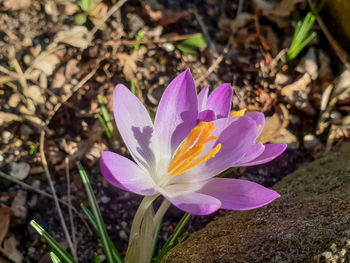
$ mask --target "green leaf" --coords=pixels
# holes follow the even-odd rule
[[[78,4],[82,10],[83,11],[89,13],[93,12],[94,11],[94,7],[97,2],[97,0],[82,0],[78,2]]]
[[[176,45],[176,47],[185,55],[195,56],[196,54],[196,49],[190,46],[185,46],[181,44]]]
[[[49,255],[53,263],[61,263],[60,259],[52,252],[51,251]]]
[[[113,139],[112,138],[112,134],[109,129],[106,122],[100,114],[98,114],[98,119],[104,129],[109,140]]]
[[[130,85],[131,83],[131,88],[130,88],[132,93],[136,96],[137,96],[137,80],[136,79],[132,79]]]
[[[101,263],[101,261],[100,261],[98,256],[97,253],[94,253],[94,263]]]
[[[102,246],[108,263],[122,263],[123,261],[116,249],[113,243],[111,242],[106,229],[97,201],[86,172],[80,162],[77,162],[78,169],[85,188],[89,203],[91,208],[93,221],[96,223],[96,230],[99,235]],[[116,254],[117,255],[116,259],[112,254]],[[115,250],[114,252],[111,250]]]
[[[101,110],[102,112],[102,116],[105,121],[110,132],[112,134],[114,130],[114,125],[112,121],[111,120],[110,113],[108,111],[103,99],[101,95],[98,95],[97,98],[100,105]]]
[[[195,56],[197,51],[198,50],[207,46],[207,44],[205,40],[202,36],[203,35],[199,34],[190,37],[184,40],[177,45],[175,46],[185,55]]]
[[[88,208],[83,204],[81,204],[81,207],[83,211],[94,228],[100,238],[101,234],[97,226],[97,222],[94,216]],[[107,236],[108,238],[108,244],[112,251],[113,257],[116,261],[116,262],[120,262],[117,260],[122,260],[117,250],[114,245],[109,236]]]
[[[287,61],[291,61],[292,60],[301,52],[303,48],[307,45],[316,37],[316,33],[314,31],[313,33],[309,35],[309,33],[312,28],[316,18],[316,17],[315,13],[309,12],[303,20],[303,22],[299,21],[296,27],[292,42],[286,56]]]
[[[205,40],[201,34],[197,34],[199,35],[192,36],[182,41],[181,44],[185,46],[191,47],[195,49],[196,48],[198,49],[203,48],[207,46],[207,44]]]
[[[183,231],[183,230],[188,223],[191,218],[191,214],[187,213],[186,212],[176,227],[174,231],[167,241],[166,242],[159,253],[155,261],[155,263],[161,263],[164,257],[168,252],[169,250],[178,244],[178,239],[181,234]],[[184,240],[182,239],[181,239],[182,241]]]
[[[86,23],[87,19],[86,15],[82,13],[78,14],[77,14],[74,19],[75,24],[80,25],[82,25]]]
[[[66,250],[62,248],[60,244],[50,235],[37,223],[33,220],[29,223],[48,244],[51,248],[55,254],[62,262],[67,263],[77,263],[74,259]]]

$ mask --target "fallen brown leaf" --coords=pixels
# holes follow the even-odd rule
[[[11,11],[25,9],[29,8],[31,4],[31,0],[5,0],[3,3],[5,10],[13,10]]]
[[[1,248],[4,239],[8,231],[10,222],[10,214],[11,210],[10,208],[5,206],[6,207],[0,207],[0,246]]]
[[[6,257],[12,261],[16,263],[21,263],[23,260],[23,256],[19,250],[17,249],[17,245],[20,243],[14,238],[16,237],[12,236],[10,237],[4,241],[4,246],[2,249],[0,246],[0,252]]]
[[[144,8],[146,12],[149,16],[152,21],[155,22],[160,25],[165,27],[165,26],[176,23],[178,21],[183,18],[190,17],[191,13],[187,11],[176,12],[161,10],[154,11],[149,5],[144,5]]]
[[[72,46],[85,49],[88,45],[89,44],[88,37],[88,33],[89,33],[86,27],[82,26],[75,26],[71,28],[57,33],[54,39],[54,42],[59,43],[59,42],[71,45]]]
[[[137,70],[137,66],[133,58],[127,54],[125,53],[121,53],[117,54],[117,57],[120,61],[120,63],[123,67],[123,73],[125,77],[128,81],[135,79],[135,74]]]
[[[305,73],[301,78],[293,83],[282,88],[281,93],[281,95],[285,98],[287,102],[295,106],[300,110],[306,113],[307,115],[312,116],[316,114],[315,110],[311,105],[308,100],[308,96],[312,88],[308,85],[311,83],[311,78],[309,74]]]

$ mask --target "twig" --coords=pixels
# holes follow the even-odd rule
[[[203,21],[202,17],[200,15],[197,11],[196,9],[194,10],[193,11],[193,12],[203,32],[203,33],[208,40],[210,40],[211,46],[213,50],[215,52],[215,56],[218,52],[216,46],[212,40],[209,34],[204,22]]]
[[[209,76],[216,68],[221,62],[224,58],[227,53],[229,52],[230,48],[229,49],[230,45],[229,42],[224,49],[223,53],[218,57],[208,69],[205,73],[195,80],[197,85],[199,84]]]
[[[74,224],[74,220],[72,212],[71,199],[70,177],[69,166],[69,159],[67,156],[65,159],[66,169],[67,187],[67,197],[69,206],[68,209],[71,227],[71,231],[73,247],[72,256],[73,254],[74,259],[78,260],[77,255],[77,250],[76,233]]]
[[[241,12],[242,14],[244,0],[239,0],[237,11],[236,16],[238,16]]]
[[[89,35],[90,41],[91,41],[94,35],[101,26],[105,23],[107,19],[117,11],[127,0],[119,0],[115,5],[111,7],[107,13],[98,21],[94,27],[90,32],[90,37]]]
[[[0,65],[0,72],[1,72],[12,77],[16,79],[18,79],[18,73],[13,72]]]
[[[46,192],[35,188],[23,182],[12,177],[1,171],[0,172],[0,177],[17,184],[24,188],[37,193],[46,197],[51,198],[49,199],[54,199],[53,195],[50,194]],[[81,220],[83,223],[87,228],[90,235],[92,235],[92,232],[90,227],[82,215],[72,204],[71,207],[71,208],[77,215]],[[70,205],[66,202],[60,199],[57,200],[64,206],[70,207]]]
[[[171,35],[167,36],[157,39],[152,40],[150,39],[144,39],[140,41],[134,40],[129,40],[123,39],[119,40],[101,41],[95,41],[98,43],[103,45],[112,46],[117,46],[124,45],[133,46],[138,43],[140,44],[147,45],[157,44],[158,43],[175,42],[187,39],[191,37],[199,35],[198,34],[197,32],[197,34],[177,35]]]
[[[57,211],[60,219],[61,225],[65,234],[68,245],[72,253],[73,253],[74,249],[71,238],[68,231],[63,215],[62,211],[59,204],[55,188],[50,174],[45,155],[44,150],[45,132],[45,128],[42,130],[40,134],[40,153],[41,159],[45,172],[54,200]]]
[[[12,46],[9,50],[9,55],[11,64],[13,65],[18,75],[18,79],[23,89],[23,94],[26,96],[28,96],[28,87],[26,78],[16,58],[15,50]]]

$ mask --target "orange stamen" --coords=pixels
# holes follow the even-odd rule
[[[206,155],[200,156],[205,149],[205,143],[214,140],[219,139],[215,136],[209,136],[215,128],[213,123],[201,122],[193,129],[180,146],[177,151],[169,167],[168,171],[171,176],[179,175],[200,164],[212,158],[219,152],[221,148],[221,144],[219,144],[214,148],[210,150]]]
[[[242,109],[237,111],[233,111],[232,113],[232,117],[239,117],[244,116],[247,110],[248,109],[244,108]]]

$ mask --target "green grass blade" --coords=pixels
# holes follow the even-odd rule
[[[162,224],[163,220],[160,220],[159,224],[156,227],[156,228],[153,241],[153,252],[152,257],[153,259],[156,255],[157,249],[157,247],[159,236],[160,231]]]
[[[103,118],[99,113],[98,115],[98,119],[100,122],[105,131],[108,138],[110,141],[112,138],[112,134],[109,129],[107,125],[107,124]]]
[[[29,223],[48,244],[50,246],[54,253],[62,262],[67,263],[77,263],[71,255],[63,248],[61,246],[58,242],[41,227],[38,223],[33,220]]]
[[[176,227],[174,231],[162,248],[157,257],[155,261],[155,263],[161,263],[161,262],[166,254],[168,253],[168,251],[176,245],[179,237],[185,227],[188,223],[191,218],[191,214],[187,213],[185,213],[185,214],[180,221]]]
[[[110,246],[110,242],[109,244],[110,239],[107,233],[107,232],[97,201],[86,172],[80,162],[77,163],[77,164],[80,175],[84,185],[89,202],[91,208],[92,214],[95,220],[96,224],[97,233],[100,233],[100,238],[105,255],[108,263],[122,263],[123,261],[118,252],[118,254],[119,258],[115,259],[114,260],[112,248]]]
[[[107,109],[103,99],[101,95],[98,95],[97,98],[101,108],[103,119],[104,119],[111,134],[113,134],[114,129],[114,125],[112,121],[109,113]]]
[[[98,256],[97,253],[94,253],[94,263],[101,263],[101,261],[100,261]]]
[[[317,35],[316,31],[315,33],[314,31],[312,34],[301,43],[294,49],[289,52],[289,54],[287,54],[289,60],[291,60],[295,58],[301,51],[304,47],[308,45]]]
[[[287,61],[289,61],[295,58],[307,44],[309,44],[311,41],[316,35],[316,33],[312,33],[310,36],[309,33],[312,28],[316,18],[316,15],[311,12],[309,12],[306,16],[302,23],[299,21],[294,34],[292,42],[286,56]]]
[[[91,224],[98,233],[99,236],[101,234],[98,231],[97,223],[94,216],[93,215],[89,209],[83,204],[80,205],[84,213],[87,217]]]
[[[297,24],[293,37],[292,42],[290,46],[290,48],[291,50],[293,46],[294,48],[299,32],[302,25],[302,21],[299,21]]]
[[[61,263],[60,259],[52,252],[50,252],[49,256],[50,256],[52,263]]]
[[[138,80],[134,79],[133,80],[132,79],[130,83],[131,85],[131,91],[136,97],[137,95],[137,81]]]
[[[94,228],[100,238],[101,234],[98,229],[96,220],[94,216],[88,208],[83,204],[81,204],[81,207],[83,211],[88,218],[90,222]],[[110,248],[111,248],[114,260],[117,262],[121,262],[123,261],[117,250],[114,245],[109,236],[108,237],[108,243]]]

